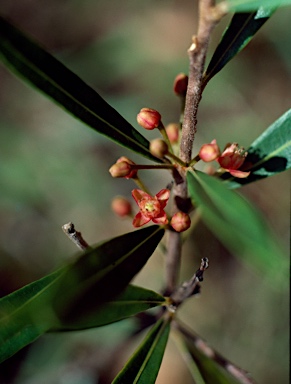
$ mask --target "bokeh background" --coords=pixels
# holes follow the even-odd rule
[[[76,250],[60,229],[63,224],[72,221],[90,244],[130,231],[132,227],[129,221],[117,219],[110,210],[111,199],[116,195],[129,196],[134,186],[131,180],[112,179],[107,170],[121,154],[129,156],[136,162],[144,161],[96,133],[66,113],[48,99],[13,76],[1,64],[0,74],[0,296],[4,295],[46,274],[76,254]],[[179,119],[179,101],[172,91],[173,80],[178,72],[188,72],[187,49],[196,30],[197,18],[197,1],[85,0],[0,0],[0,13],[34,38],[95,89],[130,122],[138,129],[135,116],[143,106],[159,110],[166,125]],[[181,309],[180,318],[231,361],[251,372],[259,384],[289,383],[289,290],[283,291],[265,281],[264,276],[228,253],[202,223],[188,239],[183,255],[181,281],[189,278],[205,255],[211,262],[199,299],[190,299]],[[199,113],[199,124],[194,153],[198,151],[201,144],[216,138],[222,149],[227,142],[235,141],[246,147],[274,121],[290,107],[291,93],[290,7],[284,7],[276,12],[245,50],[211,80],[204,93]],[[108,383],[137,345],[138,339],[114,354],[114,350],[126,337],[131,327],[131,319],[101,329],[58,335],[47,335],[0,365],[0,384],[85,384]],[[288,256],[289,232],[289,179],[286,173],[245,187],[239,191],[260,209]],[[157,383],[192,383],[189,373],[173,342],[170,339]],[[157,252],[137,278],[138,285],[160,290],[163,285],[163,256]],[[140,174],[155,193],[164,188],[171,179],[166,171],[157,174],[145,171]],[[230,18],[225,19],[215,30],[210,46],[211,54]],[[150,139],[156,136],[156,132],[142,132]]]

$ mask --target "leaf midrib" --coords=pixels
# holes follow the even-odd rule
[[[140,368],[133,383],[133,384],[137,384],[140,378],[146,367],[146,366],[152,355],[156,346],[158,343],[164,331],[170,320],[170,318],[166,319],[164,319],[163,323],[154,340],[145,358],[143,363]]]
[[[47,285],[39,291],[32,297],[24,302],[23,304],[18,307],[13,311],[8,313],[8,314],[3,316],[0,320],[0,322],[4,321],[5,319],[15,315],[16,313],[21,311],[23,308],[27,306],[34,300],[38,297],[44,292],[52,286],[55,282],[59,280],[64,273],[66,273],[65,269],[62,273],[61,273]]]
[[[250,14],[250,16],[245,22],[232,40],[228,47],[225,50],[223,54],[224,55],[221,55],[219,60],[217,61],[215,66],[213,67],[212,71],[208,73],[207,76],[205,76],[204,82],[208,82],[207,81],[211,75],[219,65],[222,60],[223,62],[223,60],[226,55],[226,54],[231,48],[234,44],[237,39],[237,38],[241,33],[242,31],[249,22],[252,17],[257,13],[255,12],[254,12]],[[244,44],[242,44],[239,49],[238,51],[239,51],[241,47]],[[206,72],[207,73],[207,69]],[[227,31],[226,32],[227,34]]]

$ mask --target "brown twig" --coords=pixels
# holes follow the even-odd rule
[[[64,232],[69,238],[80,250],[85,251],[83,250],[87,250],[91,247],[88,244],[83,238],[81,234],[81,233],[76,231],[73,223],[71,222],[68,223],[62,226],[62,228]]]
[[[249,373],[234,364],[228,360],[220,354],[207,344],[208,343],[191,330],[190,330],[178,320],[174,320],[173,323],[173,327],[177,329],[184,337],[187,343],[194,346],[201,353],[214,361],[224,369],[232,376],[236,379],[238,383],[245,384],[254,384],[256,383]]]
[[[189,59],[189,79],[185,103],[184,118],[180,148],[180,157],[182,161],[188,165],[191,161],[193,143],[195,134],[197,130],[197,112],[202,93],[202,81],[205,63],[206,55],[211,34],[215,26],[225,13],[219,8],[215,6],[215,0],[200,0],[199,5],[199,18],[197,35],[192,37],[192,43],[188,51]],[[166,292],[172,292],[178,279],[179,268],[181,256],[181,242],[178,238],[182,235],[170,231],[168,239],[166,261]],[[173,190],[174,200],[173,215],[179,210],[188,213],[191,208],[188,198],[188,192],[186,180],[186,167],[181,166],[177,166],[177,170],[173,172],[175,183]]]
[[[195,273],[190,280],[189,280],[185,282],[175,291],[173,293],[170,298],[171,304],[171,306],[175,308],[176,309],[180,304],[184,302],[184,300],[196,293],[199,293],[200,287],[199,282],[203,281],[203,277],[204,271],[208,268],[209,264],[209,260],[205,257],[201,259],[201,263],[200,267]]]
[[[197,130],[197,117],[198,107],[202,94],[202,81],[207,51],[211,34],[214,28],[224,14],[223,12],[219,12],[219,8],[215,8],[215,0],[200,0],[199,5],[199,19],[197,35],[192,37],[192,43],[188,51],[189,61],[189,77],[185,105],[184,118],[180,151],[180,157],[185,163],[189,163],[191,160],[192,148],[195,134]]]

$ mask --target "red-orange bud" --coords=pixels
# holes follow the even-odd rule
[[[187,74],[181,73],[177,75],[174,81],[174,86],[173,88],[175,93],[180,96],[186,96],[188,84],[188,76],[186,75]]]
[[[163,158],[168,152],[168,147],[167,143],[163,140],[158,138],[159,139],[155,139],[150,142],[150,150],[151,154],[159,158]]]
[[[185,231],[189,228],[191,224],[191,220],[189,215],[186,213],[180,211],[173,215],[170,224],[176,232],[181,232]]]
[[[166,129],[166,132],[169,139],[170,143],[174,144],[178,142],[179,140],[180,129],[178,124],[174,123],[170,123],[172,124],[167,125],[165,129]]]
[[[205,162],[210,162],[216,159],[220,156],[220,151],[215,139],[214,138],[211,143],[202,145],[201,149],[200,147],[199,155],[200,159],[204,161]]]
[[[122,162],[116,163],[109,169],[109,171],[112,177],[118,178],[119,177],[128,177],[131,172],[132,171],[131,166],[128,162],[124,161],[120,161]]]
[[[117,215],[121,217],[125,217],[130,215],[132,211],[132,208],[130,202],[125,198],[120,196],[116,196],[112,201],[111,206],[113,212]]]
[[[131,165],[137,165],[134,162],[125,156],[123,156],[119,158],[116,162],[116,163],[125,162],[126,162]],[[137,175],[138,170],[136,169],[132,169],[130,173],[126,176],[124,176],[126,179],[135,178]]]
[[[142,108],[138,115],[137,116],[137,121],[139,125],[148,130],[151,130],[155,128],[160,127],[159,126],[161,122],[161,117],[160,113],[153,109],[147,108]]]

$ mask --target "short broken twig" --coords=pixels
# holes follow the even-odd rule
[[[208,268],[209,264],[209,259],[205,257],[201,259],[201,263],[200,267],[195,273],[191,279],[185,282],[172,294],[170,298],[171,302],[171,306],[176,308],[186,299],[192,295],[196,293],[199,293],[200,285],[199,283],[203,281],[203,277],[204,271]]]
[[[81,234],[81,232],[77,232],[73,223],[71,222],[68,223],[62,226],[62,228],[64,232],[69,238],[80,250],[85,251],[83,250],[88,250],[90,247],[86,241],[83,238]]]

